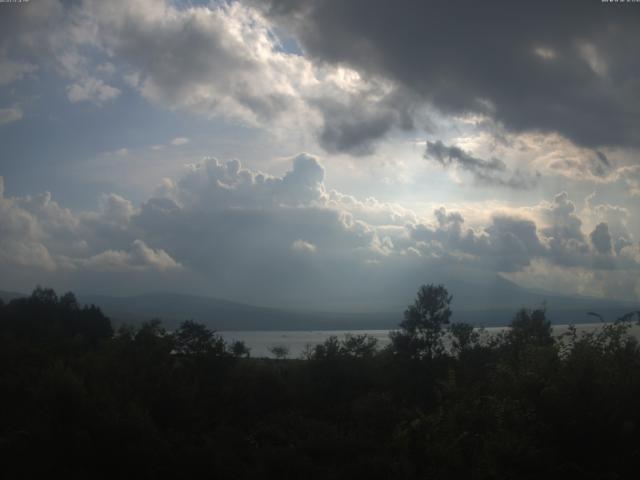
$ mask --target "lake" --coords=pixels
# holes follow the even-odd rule
[[[234,331],[218,332],[227,341],[241,340],[249,347],[252,357],[273,357],[268,348],[275,346],[283,346],[289,349],[288,358],[301,358],[306,349],[322,343],[331,336],[336,336],[342,340],[347,333],[358,335],[367,334],[377,338],[379,349],[389,344],[388,330],[315,330],[313,331]],[[601,323],[575,324],[578,333],[592,331],[602,326]],[[557,336],[567,331],[568,325],[553,325],[553,334]],[[499,333],[509,327],[491,327],[484,329],[489,335]],[[631,331],[636,337],[640,338],[640,327],[634,326]]]

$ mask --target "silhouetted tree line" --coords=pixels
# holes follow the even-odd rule
[[[305,352],[305,359],[283,360],[289,352],[279,352],[280,359],[253,359],[242,341],[231,344],[201,324],[187,320],[175,331],[167,332],[158,319],[112,331],[111,323],[96,306],[81,307],[71,293],[58,297],[52,290],[37,288],[31,296],[0,305],[0,449],[2,478],[155,478],[288,479],[377,479],[636,478],[640,467],[640,347],[628,330],[640,316],[636,311],[591,333],[579,335],[574,326],[561,338],[554,338],[544,309],[518,311],[506,332],[490,336],[468,325],[451,323],[450,295],[443,286],[422,286],[387,348],[381,349],[369,335],[335,336]]]

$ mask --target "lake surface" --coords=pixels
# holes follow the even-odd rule
[[[389,344],[389,330],[316,330],[312,331],[234,331],[218,332],[227,341],[242,340],[250,349],[251,357],[273,357],[268,348],[276,346],[283,346],[289,349],[288,358],[301,358],[307,348],[311,348],[322,343],[331,336],[336,336],[341,340],[349,333],[356,335],[368,334],[378,339],[378,347],[382,348]],[[601,323],[575,324],[578,333],[592,331],[602,326]],[[567,331],[568,325],[553,325],[553,333],[557,336]],[[495,334],[507,329],[509,327],[491,327],[483,329],[488,335]],[[640,339],[640,327],[634,325],[630,332]]]

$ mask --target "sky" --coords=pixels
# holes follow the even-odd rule
[[[640,298],[640,3],[600,1],[466,1],[296,0],[184,1],[156,0],[32,0],[0,5],[0,289],[30,291],[37,283],[64,290],[117,295],[162,291],[192,293],[262,305],[331,310],[373,310],[407,301],[422,283],[445,283],[463,300],[469,291],[501,293],[509,283],[534,291],[632,301]]]

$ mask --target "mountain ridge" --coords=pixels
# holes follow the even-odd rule
[[[77,294],[78,301],[82,304],[95,304],[117,324],[139,322],[159,317],[168,328],[175,328],[182,320],[193,319],[219,331],[266,330],[347,330],[394,329],[402,319],[403,309],[396,312],[343,312],[299,311],[260,306],[200,295],[164,292],[150,292],[131,296],[114,296],[95,294]],[[579,323],[592,323],[596,320],[587,312],[595,311],[608,320],[612,320],[632,310],[638,310],[638,305],[632,302],[619,302],[613,300],[556,296],[532,292],[517,287],[518,295],[511,295],[510,303],[488,308],[465,308],[463,295],[458,306],[454,296],[452,321],[469,323],[480,326],[503,326],[508,324],[519,307],[535,308],[546,305],[550,320],[556,324]],[[18,292],[0,291],[0,297],[5,301],[26,295]]]

